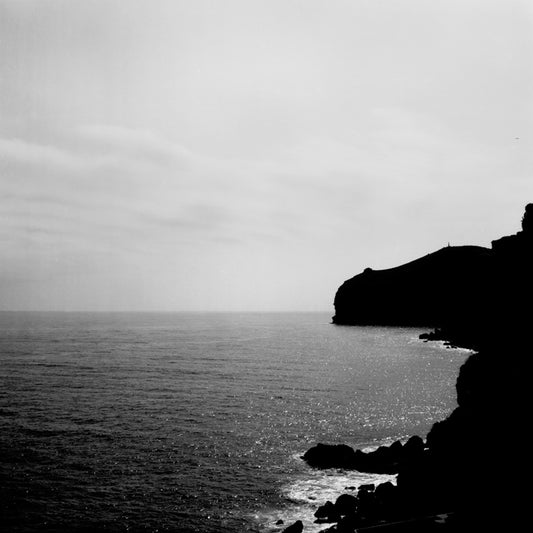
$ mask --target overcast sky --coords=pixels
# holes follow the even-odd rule
[[[0,0],[0,309],[101,310],[331,310],[336,287],[366,267],[388,268],[450,244],[490,245],[491,239],[518,231],[524,205],[533,200],[533,3],[527,0],[211,0]]]

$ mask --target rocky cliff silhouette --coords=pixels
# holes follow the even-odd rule
[[[334,302],[336,313],[333,319],[334,324],[357,325],[424,326],[440,326],[452,312],[462,304],[462,300],[471,300],[479,297],[481,285],[479,277],[486,272],[491,250],[486,248],[475,246],[467,246],[453,247],[449,246],[398,267],[385,270],[373,270],[368,268],[362,273],[346,281],[338,290]]]
[[[517,531],[524,529],[529,522],[529,483],[531,452],[525,436],[531,415],[529,360],[533,351],[531,346],[533,287],[533,204],[527,204],[519,233],[492,241],[491,249],[473,247],[447,248],[397,268],[379,272],[367,271],[344,283],[337,293],[335,324],[433,325],[439,327],[439,336],[478,349],[462,366],[456,384],[458,406],[446,420],[435,423],[423,445],[412,440],[409,454],[399,442],[367,458],[343,446],[321,445],[311,449],[304,457],[311,466],[373,469],[379,471],[388,468],[398,473],[396,486],[389,483],[373,487],[361,487],[353,500],[326,504],[317,510],[317,520],[336,523],[325,531],[337,532],[374,531],[432,532]]]
[[[522,222],[522,230],[515,234],[492,241],[491,249],[475,246],[446,247],[401,266],[385,270],[373,270],[368,268],[362,273],[346,281],[339,288],[334,299],[335,313],[332,323],[340,325],[426,326],[439,328],[436,337],[449,339],[454,344],[466,347],[479,348],[490,338],[492,326],[500,326],[507,317],[500,306],[513,306],[520,292],[526,289],[528,278],[526,270],[530,265],[533,242],[533,204],[528,204]]]

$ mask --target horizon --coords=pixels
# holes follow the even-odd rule
[[[0,266],[0,309],[7,312],[332,313],[336,288],[368,267],[379,270],[398,266],[451,244],[490,247],[491,240],[518,232],[525,205],[533,200],[533,5],[526,0],[451,0],[443,5],[416,0],[387,1],[257,0],[125,2],[114,0],[73,3],[66,0],[0,0],[0,198],[0,237],[3,251]]]
[[[220,309],[216,310],[202,309],[136,309],[132,310],[120,309],[107,310],[89,309],[27,309],[0,309],[0,313],[29,313],[71,314],[160,314],[322,314],[335,315],[335,308],[332,301],[331,309],[287,309],[283,310],[271,309],[252,310],[248,309],[234,309],[228,310]],[[476,245],[468,245],[452,246],[448,245],[425,255],[430,255],[447,248],[470,247],[480,247]],[[400,265],[396,265],[391,268],[401,267],[425,257],[421,256]],[[375,272],[379,272],[387,269],[371,269]],[[425,329],[418,326],[407,326],[417,329]],[[404,329],[406,326],[397,326]],[[487,251],[492,248],[486,247]],[[354,275],[362,274],[359,272]]]
[[[323,310],[286,310],[282,311],[274,310],[263,310],[259,311],[251,310],[231,310],[227,311],[219,310],[109,310],[81,310],[77,309],[69,310],[47,310],[27,309],[15,310],[1,309],[0,314],[26,314],[111,314],[190,314],[194,315],[199,314],[205,315],[210,314],[215,314],[219,315],[226,314],[318,314],[329,314],[333,311]]]

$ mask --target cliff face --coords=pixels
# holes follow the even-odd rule
[[[336,312],[333,320],[334,324],[353,325],[429,326],[441,325],[452,312],[459,310],[463,303],[480,297],[483,275],[487,270],[487,264],[492,253],[490,249],[474,246],[447,247],[401,266],[385,270],[376,270],[367,269],[362,273],[346,281],[337,291],[334,303]]]
[[[533,204],[528,204],[522,222],[522,231],[493,241],[491,249],[474,246],[447,247],[399,267],[376,271],[369,269],[343,283],[336,293],[334,323],[340,325],[428,326],[440,328],[444,336],[455,344],[480,349],[488,339],[494,340],[495,328],[501,330],[504,323],[518,318],[503,311],[515,305],[520,293],[524,294],[528,288],[533,246]]]
[[[478,349],[461,367],[456,386],[458,406],[447,419],[435,424],[428,435],[425,452],[399,471],[396,495],[380,512],[380,518],[414,516],[451,511],[457,513],[454,525],[444,530],[453,532],[491,530],[499,527],[501,531],[520,531],[529,520],[526,499],[529,493],[520,486],[529,477],[531,468],[530,449],[522,443],[522,436],[530,417],[530,377],[528,361],[532,353],[530,335],[532,323],[533,281],[533,204],[529,204],[522,220],[522,232],[493,241],[491,249],[442,250],[407,265],[388,271],[364,273],[345,283],[337,294],[335,323],[358,324],[372,323],[418,325],[423,322],[442,327],[446,336]],[[421,322],[417,308],[424,296],[438,300],[429,307],[431,320]],[[409,293],[418,288],[414,304],[394,301],[397,296]],[[394,283],[405,284],[409,289],[393,287]],[[437,308],[444,300],[454,304]],[[398,514],[397,509],[403,509],[404,515]],[[433,274],[432,284],[426,284]],[[376,297],[380,303],[371,302]]]

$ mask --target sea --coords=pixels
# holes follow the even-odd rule
[[[216,533],[279,532],[296,520],[303,521],[306,533],[316,533],[326,526],[313,523],[316,507],[344,493],[352,493],[362,483],[377,483],[394,478],[340,470],[313,470],[300,457],[316,443],[342,443],[366,450],[414,435],[425,437],[434,422],[446,417],[456,407],[455,384],[458,371],[469,352],[418,339],[423,328],[347,327],[331,325],[331,313],[24,313],[1,312],[0,317],[0,530],[13,532],[74,531]]]

